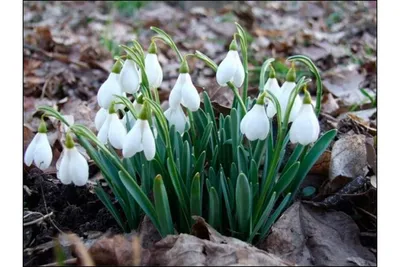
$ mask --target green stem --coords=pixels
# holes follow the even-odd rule
[[[234,94],[238,100],[241,107],[244,112],[245,115],[247,112],[247,110],[242,98],[241,97],[237,87],[231,82],[226,83],[228,84],[228,85],[232,90]]]

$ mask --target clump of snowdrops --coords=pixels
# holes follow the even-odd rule
[[[208,223],[221,232],[251,242],[263,239],[274,222],[294,198],[305,176],[336,135],[335,129],[320,136],[319,117],[322,89],[320,76],[313,62],[307,57],[298,55],[287,58],[292,64],[281,87],[272,66],[273,59],[267,59],[261,68],[259,94],[255,99],[248,97],[248,66],[246,33],[240,25],[236,23],[237,29],[225,58],[219,65],[198,50],[193,54],[182,55],[171,37],[159,28],[151,27],[156,33],[146,53],[135,39],[131,47],[120,45],[126,53],[118,57],[107,79],[99,89],[97,97],[100,108],[95,117],[96,134],[83,125],[69,123],[64,116],[51,107],[39,107],[43,112],[42,121],[37,134],[25,153],[25,163],[30,166],[32,162],[41,169],[48,168],[52,159],[52,151],[47,138],[44,117],[53,117],[61,121],[67,128],[65,147],[57,175],[63,184],[85,185],[88,179],[88,163],[75,146],[76,141],[85,148],[86,152],[99,168],[116,198],[112,200],[99,183],[95,188],[95,192],[124,231],[129,231],[137,227],[143,215],[147,215],[162,236],[179,232],[190,232],[194,215],[205,217]],[[203,60],[208,67],[215,71],[218,84],[232,89],[235,97],[229,115],[216,114],[206,90],[202,93],[203,105],[199,94],[192,82],[188,60]],[[157,90],[163,79],[162,68],[157,57],[157,41],[163,41],[175,51],[180,62],[179,76],[169,95],[169,107],[165,112],[161,107]],[[296,77],[295,62],[303,64],[309,68],[315,79],[317,91],[316,108],[313,104],[306,85],[312,80],[305,77]],[[289,141],[298,144],[283,167],[282,163]]]

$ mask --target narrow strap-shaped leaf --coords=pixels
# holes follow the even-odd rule
[[[267,234],[270,228],[275,221],[281,214],[285,208],[288,203],[290,198],[291,198],[291,194],[290,193],[285,196],[285,197],[274,212],[271,216],[266,222],[262,229],[262,231],[259,238],[260,241],[264,239],[264,238]]]
[[[256,225],[252,231],[247,241],[249,243],[251,243],[253,239],[258,232],[260,228],[264,225],[275,203],[276,195],[277,195],[276,192],[274,192],[269,201],[259,220],[256,224]]]
[[[153,223],[157,230],[161,233],[161,229],[159,221],[155,210],[152,204],[148,198],[144,193],[136,182],[133,178],[120,171],[119,174],[121,180],[125,186],[128,191],[133,197],[142,209]]]
[[[153,192],[156,212],[159,220],[162,232],[162,236],[164,237],[169,234],[174,234],[174,229],[172,221],[171,213],[167,193],[161,176],[157,175],[154,181],[153,186]]]
[[[248,166],[247,157],[246,157],[244,148],[241,145],[237,147],[237,160],[238,164],[239,172],[243,172],[245,174],[249,173],[248,172]]]
[[[231,231],[234,231],[235,229],[234,221],[233,219],[233,215],[230,203],[230,200],[228,192],[229,189],[228,188],[227,182],[224,174],[223,171],[220,171],[220,181],[223,195],[225,203],[226,210],[228,218],[228,220]]]
[[[215,114],[213,109],[212,104],[208,95],[206,91],[203,91],[203,99],[205,112],[209,114],[211,119],[212,119],[213,124],[216,128],[217,124],[215,117]]]
[[[191,151],[188,140],[187,142],[186,140],[183,145],[182,156],[181,171],[182,177],[185,181],[186,186],[188,193],[190,189],[191,179],[191,160]]]
[[[193,177],[191,185],[190,204],[191,216],[195,215],[200,216],[202,216],[202,201],[201,197],[200,178],[200,173],[195,173],[197,174]]]
[[[300,165],[300,162],[296,161],[298,162],[293,163],[282,175],[279,179],[275,186],[273,190],[277,193],[278,196],[291,184],[297,173]]]
[[[249,183],[247,178],[245,174],[240,173],[237,179],[236,192],[235,197],[236,195],[236,207],[238,222],[239,232],[244,235],[248,232],[249,222],[250,224],[250,218],[252,210],[251,205],[251,192]]]
[[[183,183],[173,164],[173,159],[172,159],[168,157],[167,159],[167,163],[168,169],[174,189],[180,203],[181,208],[187,216],[189,213],[189,209],[188,211],[187,203],[189,202],[189,198],[186,191],[182,189],[186,187],[182,187]]]
[[[299,158],[304,148],[304,146],[300,144],[297,144],[291,155],[288,160],[282,172],[283,173],[285,173],[289,167],[291,167]]]
[[[205,150],[211,138],[211,133],[213,125],[213,124],[211,121],[206,127],[203,132],[202,137],[199,143],[198,150],[198,155],[199,153],[199,152]]]
[[[206,152],[204,150],[200,155],[196,162],[196,163],[192,174],[194,177],[195,173],[200,172],[200,173],[203,172],[205,161],[206,156]]]
[[[268,139],[268,138],[264,140],[258,140],[256,146],[254,150],[253,157],[253,158],[255,161],[257,168],[259,167],[262,159],[262,157],[265,153],[267,147]]]
[[[219,203],[218,194],[215,188],[213,187],[211,187],[209,191],[209,224],[215,228],[219,228],[220,224],[220,215],[221,217]]]
[[[237,110],[233,108],[231,111],[230,115],[231,117],[231,127],[230,131],[231,131],[232,144],[232,148],[233,158],[236,163],[238,160],[238,155],[236,154],[237,152],[236,150],[239,145],[239,133],[240,135],[239,126],[240,122],[239,117]]]

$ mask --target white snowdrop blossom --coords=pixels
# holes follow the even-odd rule
[[[104,144],[110,143],[114,148],[118,149],[122,149],[124,139],[127,133],[125,126],[116,113],[110,113],[112,114],[108,114],[106,119],[99,131],[97,136],[100,141]]]
[[[265,90],[263,91],[270,91],[278,100],[279,102],[279,98],[281,93],[281,89],[279,85],[278,80],[274,77],[272,78],[270,77],[265,84],[263,89]],[[267,114],[269,118],[272,118],[277,112],[275,105],[273,102],[274,101],[269,101],[269,103],[267,107]]]
[[[33,161],[35,165],[42,170],[46,169],[50,166],[53,156],[51,147],[49,141],[47,137],[47,130],[46,125],[43,119],[42,119],[39,127],[38,132],[34,137],[30,144],[29,144],[25,153],[24,159],[25,165],[30,166]]]
[[[245,76],[244,68],[239,56],[236,46],[236,42],[237,41],[233,40],[230,46],[230,50],[227,54],[223,60],[219,65],[216,73],[216,77],[217,81],[220,86],[226,86],[228,82],[232,82],[236,87],[240,87],[243,84]]]
[[[156,151],[155,144],[155,140],[152,132],[149,125],[148,120],[144,120],[139,118],[135,123],[133,127],[129,132],[126,137],[123,144],[123,150],[122,150],[124,158],[129,158],[133,156],[137,153],[143,151],[145,156],[147,160],[151,160],[154,158]]]
[[[152,42],[149,48],[148,53],[145,58],[145,70],[148,80],[150,88],[153,89],[159,88],[162,82],[163,78],[163,74],[162,69],[157,57],[157,48],[154,42]]]
[[[282,116],[282,120],[285,115],[289,100],[291,92],[292,92],[296,85],[296,83],[294,82],[285,81],[281,88],[281,93],[278,99],[281,106]],[[293,122],[300,110],[302,104],[300,96],[297,94],[294,101],[290,114],[289,118],[289,122]]]
[[[269,123],[270,123],[266,113],[265,108],[263,102],[264,100],[260,103],[257,99],[257,103],[253,107],[243,118],[240,124],[240,129],[241,133],[245,135],[249,141],[253,141],[258,139],[263,141],[268,135],[270,127]]]
[[[188,123],[188,119],[183,111],[179,103],[177,107],[172,106],[165,111],[164,114],[170,124],[171,125],[175,125],[177,131],[181,134],[183,134],[185,130],[186,123]]]
[[[98,131],[100,130],[106,119],[109,113],[107,109],[102,108],[101,107],[97,113],[96,112],[95,121],[95,126]]]
[[[302,106],[290,129],[289,134],[290,141],[293,143],[299,143],[302,145],[307,145],[316,141],[318,138],[320,131],[320,126],[312,105],[311,102],[311,97],[307,91]]]
[[[106,81],[102,84],[98,92],[97,97],[98,102],[99,106],[103,108],[108,109],[112,101],[116,100],[116,97],[113,95],[118,95],[122,96],[123,94],[119,81],[119,76],[120,74],[112,72],[111,72],[108,77]]]
[[[132,128],[136,121],[136,120],[132,113],[128,110],[125,114],[122,119],[123,124],[126,125],[128,121],[131,128]],[[138,114],[140,113],[142,108],[142,104],[139,104],[135,98],[135,101],[133,102],[133,106],[135,110],[136,114]]]
[[[74,145],[71,135],[67,134],[66,143],[65,149],[57,172],[57,176],[60,181],[64,184],[70,184],[71,182],[78,186],[82,186],[86,184],[88,180],[89,174],[89,167],[87,162],[83,155],[80,153]]]
[[[138,91],[141,81],[141,76],[140,71],[134,61],[130,59],[127,59],[124,63],[119,76],[119,80],[122,91],[132,94],[136,93]]]

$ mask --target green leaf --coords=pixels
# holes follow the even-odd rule
[[[215,126],[216,128],[217,124],[215,117],[215,114],[213,109],[212,104],[208,95],[206,91],[203,91],[203,100],[205,112],[209,115],[212,121],[214,126]]]
[[[302,144],[297,144],[291,155],[288,160],[282,172],[283,173],[285,173],[289,167],[293,165],[293,163],[297,161],[303,150],[305,146],[301,145]]]
[[[218,194],[215,188],[213,187],[211,187],[209,191],[209,224],[215,228],[219,228],[220,224],[220,210],[219,203]]]
[[[196,146],[198,152],[205,150],[211,138],[211,133],[213,125],[213,124],[211,121],[206,127],[203,133],[202,132],[202,137],[200,141],[199,146]]]
[[[148,198],[144,193],[136,182],[131,176],[127,176],[126,174],[121,171],[119,171],[119,175],[121,180],[125,186],[128,191],[133,197],[142,209],[153,223],[157,230],[161,233],[161,230],[160,223],[157,216],[156,212],[152,204]]]
[[[172,221],[171,213],[167,193],[161,175],[156,175],[153,185],[153,193],[154,197],[155,207],[160,224],[161,228],[161,235],[164,237],[169,234],[174,234],[174,229]]]
[[[269,201],[259,220],[254,228],[251,233],[250,236],[247,241],[249,243],[251,243],[253,239],[258,232],[259,230],[266,221],[275,203],[276,195],[277,195],[276,192],[274,192]]]
[[[304,159],[301,163],[299,168],[298,173],[290,186],[289,192],[292,192],[293,196],[295,195],[299,188],[303,180],[312,167],[319,158],[327,148],[336,135],[337,131],[336,129],[332,129],[319,138],[314,145],[309,151],[306,155]]]
[[[248,172],[248,164],[246,154],[244,149],[242,145],[241,145],[237,147],[237,160],[238,164],[239,172],[243,172],[245,174],[249,173]]]
[[[193,178],[191,185],[190,205],[191,214],[192,216],[195,215],[202,216],[202,201],[201,194],[200,179],[200,175],[201,174],[197,173],[196,174]]]
[[[265,155],[266,147],[267,149],[268,138],[264,140],[258,140],[253,154],[253,158],[255,161],[257,168],[260,166],[263,154],[264,155]]]
[[[278,196],[290,185],[297,173],[300,165],[300,162],[296,161],[298,162],[293,163],[281,176],[276,184],[273,189],[277,194]]]
[[[240,173],[237,179],[236,190],[236,204],[238,223],[239,230],[242,234],[246,234],[249,228],[250,218],[252,210],[251,203],[251,195],[249,183],[245,174]]]
[[[180,177],[175,168],[173,163],[173,159],[172,159],[168,157],[167,160],[167,165],[168,169],[174,189],[179,201],[180,205],[180,207],[183,211],[185,215],[188,215],[189,213],[187,205],[188,201],[189,203],[189,198],[186,191],[182,189],[183,182],[182,182]],[[189,223],[188,220],[187,223]]]
[[[223,195],[225,203],[226,211],[228,216],[228,220],[231,231],[234,231],[234,227],[235,227],[234,223],[232,210],[231,208],[230,201],[231,201],[228,194],[228,187],[226,179],[224,174],[223,171],[220,171],[220,181]]]
[[[188,140],[187,142],[186,140],[183,145],[182,155],[181,174],[183,179],[185,180],[186,186],[187,191],[189,192],[190,188],[191,180],[192,163],[191,162],[191,151]]]
[[[196,172],[202,173],[204,171],[204,167],[206,155],[206,153],[204,150],[200,155],[196,162],[196,164],[193,171],[192,176],[194,176]]]

